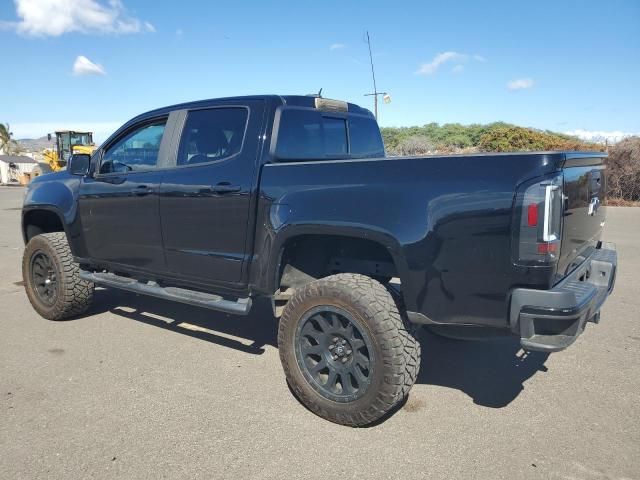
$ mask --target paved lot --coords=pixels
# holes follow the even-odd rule
[[[477,343],[462,343],[436,338],[424,331],[422,373],[404,408],[382,424],[368,429],[350,429],[325,422],[307,411],[289,394],[275,347],[275,324],[267,304],[260,304],[249,318],[234,317],[116,291],[98,290],[96,304],[87,317],[63,322],[50,322],[39,317],[29,305],[21,285],[19,218],[23,189],[0,187],[0,479],[64,478],[359,478],[474,478],[615,479],[640,478],[640,276],[640,209],[610,209],[606,238],[617,243],[620,262],[616,291],[603,310],[601,325],[591,326],[571,349],[560,354],[524,356],[512,339]]]

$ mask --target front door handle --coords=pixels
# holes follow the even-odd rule
[[[153,189],[150,187],[146,185],[140,185],[135,188],[134,193],[135,195],[140,196],[144,196],[153,193]]]
[[[241,191],[241,186],[237,185],[232,185],[228,182],[221,182],[211,188],[211,191],[216,194],[223,194],[239,192]]]

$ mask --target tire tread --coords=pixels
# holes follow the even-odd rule
[[[360,274],[343,273],[324,278],[310,283],[297,290],[286,306],[280,321],[278,340],[281,360],[289,383],[302,402],[316,414],[333,422],[356,427],[366,426],[379,420],[392,410],[406,397],[417,378],[420,366],[421,346],[409,325],[399,296],[394,297],[384,286],[372,278]],[[297,307],[311,297],[334,296],[340,301],[355,308],[364,318],[379,342],[383,354],[382,363],[384,378],[381,389],[370,403],[357,411],[341,409],[338,404],[331,410],[322,407],[306,390],[296,383],[296,378],[290,369],[298,366],[289,365],[286,354],[287,342],[285,334],[290,322],[297,322],[296,313]]]
[[[31,304],[40,315],[51,320],[61,320],[82,314],[89,308],[93,300],[94,284],[79,278],[80,266],[74,261],[65,232],[52,232],[38,235],[32,238],[26,246],[23,262],[23,277],[26,291]],[[53,253],[52,258],[57,264],[60,276],[61,289],[57,300],[51,308],[44,308],[38,302],[32,289],[29,270],[30,266],[30,255],[35,248],[40,248],[37,243],[44,243]]]

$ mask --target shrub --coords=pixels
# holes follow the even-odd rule
[[[400,156],[423,155],[430,154],[436,152],[436,147],[430,142],[429,137],[417,135],[400,140],[394,148],[389,150],[388,154]]]
[[[597,144],[587,143],[582,141],[577,138],[559,134],[538,131],[521,127],[509,126],[501,126],[490,130],[484,133],[480,138],[479,147],[481,151],[490,152],[538,151],[547,150],[564,150],[575,151],[579,150],[596,151],[600,151],[604,150],[604,146]]]
[[[640,201],[640,137],[629,137],[610,147],[608,151],[609,156],[606,161],[607,169],[607,188],[609,197],[629,202],[633,202]]]

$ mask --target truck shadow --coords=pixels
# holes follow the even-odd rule
[[[481,341],[452,340],[436,336],[422,328],[420,335],[422,350],[421,368],[416,384],[437,385],[460,390],[472,398],[475,404],[493,408],[502,408],[512,402],[524,388],[524,382],[538,372],[546,372],[548,368],[544,365],[549,353],[532,352],[526,353],[521,350],[519,339],[515,337],[502,337]]]
[[[270,302],[262,299],[256,300],[250,314],[246,317],[227,314],[143,295],[138,295],[114,289],[96,289],[93,304],[87,315],[107,312],[136,321],[251,354],[259,355],[265,352],[264,347],[268,345],[277,347],[277,321],[271,313]]]
[[[518,339],[513,337],[501,337],[495,340],[479,341],[463,341],[451,340],[433,335],[425,329],[421,329],[422,358],[420,372],[416,384],[436,385],[460,390],[472,398],[475,404],[493,408],[505,407],[518,396],[523,389],[524,382],[538,372],[547,370],[544,364],[549,354],[535,353],[524,354],[521,350]],[[277,348],[277,331],[278,321],[272,315],[270,301],[261,299],[256,300],[250,314],[245,317],[231,315],[155,298],[112,289],[106,290],[98,289],[89,315],[106,312],[171,331],[254,355],[262,354],[267,346]]]

